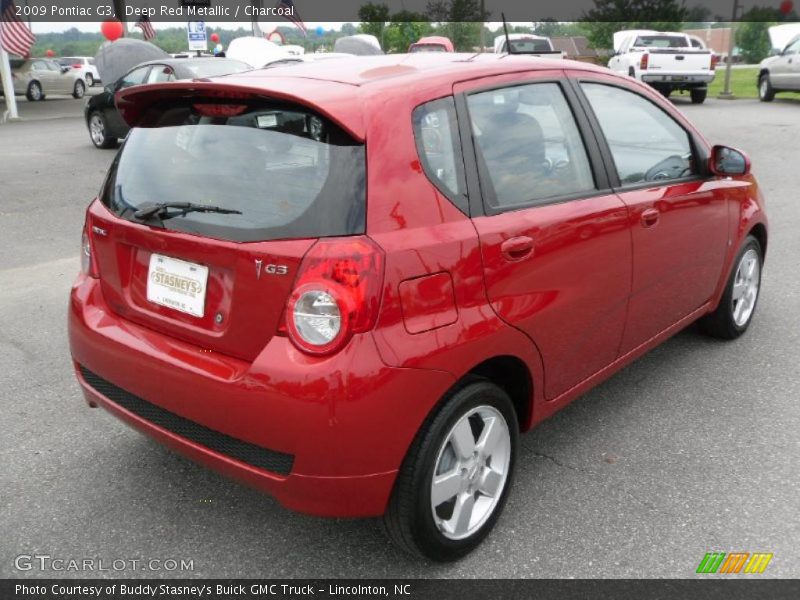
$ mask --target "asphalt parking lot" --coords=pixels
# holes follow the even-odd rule
[[[0,126],[0,420],[0,577],[107,576],[300,577],[691,577],[706,551],[773,552],[765,577],[800,577],[800,279],[797,268],[800,254],[800,147],[797,137],[800,101],[710,101],[701,106],[675,101],[712,141],[737,146],[749,152],[768,202],[771,236],[758,313],[746,337],[726,344],[704,338],[690,328],[655,350],[524,437],[517,480],[500,525],[481,548],[459,563],[443,566],[419,562],[398,553],[381,534],[379,523],[371,520],[325,520],[289,513],[270,498],[187,461],[130,429],[101,410],[86,407],[74,378],[65,335],[68,291],[79,264],[78,253],[84,208],[97,190],[114,152],[93,149],[80,115],[81,101],[52,99],[41,104],[42,115]],[[81,559],[193,560],[193,571],[124,570],[87,573],[15,570],[14,559],[21,554]]]

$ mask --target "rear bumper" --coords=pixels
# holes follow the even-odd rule
[[[81,275],[72,290],[69,314],[69,339],[77,377],[89,404],[101,406],[130,425],[196,461],[271,494],[284,506],[302,512],[325,516],[377,516],[384,512],[397,472],[409,446],[429,410],[453,383],[452,376],[444,372],[387,367],[379,358],[371,335],[355,336],[345,350],[328,359],[310,358],[298,352],[286,338],[274,337],[252,364],[210,352],[124,320],[105,305],[98,281]]]
[[[670,84],[676,86],[698,84],[707,84],[713,81],[715,77],[715,73],[701,74],[660,73],[656,74],[648,73],[641,76],[642,81],[646,83],[661,83]]]

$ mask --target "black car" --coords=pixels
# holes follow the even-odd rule
[[[121,89],[141,84],[166,82],[184,79],[191,79],[218,76],[250,70],[251,66],[243,62],[225,58],[167,58],[140,63],[114,82],[106,86],[103,93],[92,97],[88,100],[84,109],[86,122],[91,141],[97,148],[111,148],[116,146],[119,139],[125,137],[130,129],[121,117],[115,105],[115,93]]]

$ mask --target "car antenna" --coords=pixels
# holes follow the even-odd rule
[[[514,54],[510,41],[508,29],[506,19],[503,12],[501,12],[501,15],[506,43],[506,48],[507,54]]]

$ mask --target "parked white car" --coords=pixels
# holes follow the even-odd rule
[[[708,84],[713,81],[718,57],[706,47],[700,38],[693,38],[681,33],[644,30],[617,31],[614,35],[614,54],[607,65],[611,70],[631,76],[652,86],[666,96],[677,90],[689,92],[693,103],[703,103],[706,97]]]
[[[25,95],[29,101],[35,101],[44,100],[47,94],[70,94],[77,99],[82,98],[85,93],[86,86],[79,74],[68,67],[63,67],[51,59],[14,59],[10,61],[14,91],[16,95]]]
[[[494,45],[494,53],[498,54],[503,53],[509,53],[509,43],[511,47],[511,53],[533,55],[552,55],[553,58],[564,58],[564,53],[555,50],[551,40],[547,37],[532,34],[518,33],[508,34],[508,40],[505,35],[495,36]]]
[[[93,57],[63,57],[56,60],[60,65],[66,67],[70,67],[73,71],[77,71],[85,83],[87,87],[92,87],[96,84],[100,83],[101,79]]]
[[[760,100],[766,102],[772,101],[777,93],[785,91],[800,91],[800,24],[788,24],[769,28],[769,32],[773,47],[780,47],[778,54],[762,61],[759,66],[758,91]],[[785,42],[787,34],[794,33],[794,37]]]

